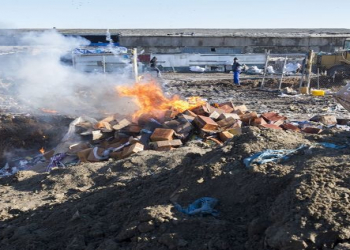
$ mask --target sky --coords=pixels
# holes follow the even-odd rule
[[[145,28],[158,29],[193,28],[230,28],[234,29],[245,28],[350,28],[350,22],[347,18],[346,14],[350,7],[350,0],[225,0],[122,0],[0,0],[0,28],[51,28],[55,27],[59,29],[71,28],[112,29]]]

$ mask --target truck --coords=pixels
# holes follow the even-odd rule
[[[334,76],[336,74],[343,74],[346,76],[350,76],[350,39],[346,39],[342,50],[331,53],[323,53],[321,52],[317,54],[315,63],[316,67],[320,69],[320,71],[325,72],[330,76]]]

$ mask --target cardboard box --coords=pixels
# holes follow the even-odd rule
[[[258,117],[254,119],[252,123],[252,125],[256,126],[260,126],[260,125],[268,123],[261,117],[258,118]]]
[[[218,107],[222,107],[222,106],[226,105],[232,108],[234,108],[235,107],[232,101],[227,101],[229,102],[226,102],[218,104]]]
[[[273,124],[278,126],[283,124],[286,119],[287,121],[287,118],[283,116],[281,116],[278,114],[274,112],[268,112],[261,115],[261,117],[263,117],[269,124]]]
[[[252,113],[247,113],[240,115],[240,117],[241,121],[247,124],[249,124],[253,123],[253,122],[258,116],[256,112],[250,112]]]
[[[88,157],[92,151],[92,148],[88,148],[78,152],[77,155],[80,161],[83,162],[88,162]]]
[[[194,117],[195,117],[198,115],[196,114],[190,110],[185,110],[187,111],[183,112],[183,114],[188,115]]]
[[[235,106],[234,109],[234,113],[236,113],[240,115],[241,115],[247,112],[248,110],[246,106],[244,105],[238,105],[240,106]]]
[[[224,110],[225,113],[230,113],[234,111],[234,108],[229,105],[226,104],[219,107],[221,108],[219,109]]]
[[[95,141],[100,140],[103,136],[103,132],[102,134],[100,130],[94,130],[96,131],[92,131],[92,140]]]
[[[281,127],[286,130],[291,130],[296,132],[300,132],[301,131],[299,127],[292,125],[294,124],[287,123],[286,124],[282,124]]]
[[[233,135],[238,135],[242,134],[242,129],[239,127],[231,127],[233,128],[229,128],[227,131],[231,133]]]
[[[222,131],[224,132],[220,132],[219,135],[221,141],[225,142],[230,139],[234,137],[235,136],[228,131]]]
[[[124,148],[122,152],[122,158],[125,158],[133,154],[144,150],[144,145],[140,143],[136,143],[134,144]]]
[[[216,111],[215,111],[211,112],[211,114],[209,116],[210,118],[215,120],[219,118],[220,117],[220,113]]]
[[[157,147],[155,148],[168,147],[175,147],[180,146],[182,145],[182,141],[178,139],[174,139],[176,140],[160,141],[154,142],[155,146]]]
[[[124,128],[130,125],[132,123],[128,120],[126,119],[124,119],[122,120],[112,127],[114,130],[119,130]]]
[[[337,120],[335,116],[331,115],[323,115],[325,116],[321,116],[320,121],[322,123],[326,125],[335,125],[337,124]]]
[[[101,161],[100,159],[96,158],[94,154],[93,150],[92,148],[87,158],[88,161],[91,162],[97,162]],[[101,148],[98,148],[97,151],[97,156],[102,156],[103,153],[105,149]]]
[[[172,129],[158,128],[157,127],[153,133],[150,138],[153,142],[157,141],[172,140],[173,138],[174,130]]]
[[[122,151],[118,152],[111,152],[109,156],[111,156],[109,157],[115,160],[123,159],[122,158]]]
[[[210,131],[214,131],[218,129],[218,124],[210,118],[209,117],[201,116],[200,115],[196,117],[194,121],[197,126],[201,129],[207,130]]]
[[[140,133],[141,129],[142,128],[138,125],[129,125],[128,128],[128,132],[133,133]]]
[[[223,119],[221,120],[216,123],[220,126],[219,127],[224,129],[230,127],[231,127],[236,124],[240,122],[240,121],[235,119],[232,117],[227,117],[229,118]]]
[[[209,115],[210,113],[210,105],[208,104],[204,104],[206,105],[202,105],[191,110],[191,111],[197,115]]]
[[[218,120],[226,119],[230,117],[235,118],[233,119],[239,120],[240,118],[240,116],[238,114],[234,113],[222,113],[218,118]]]
[[[165,110],[164,117],[164,121],[170,121],[176,117],[177,114],[178,116],[179,112],[171,110],[167,110],[166,112]]]
[[[185,121],[192,123],[196,116],[197,115],[193,116],[192,116],[184,114],[180,114],[178,117],[178,120],[180,121],[187,120]]]

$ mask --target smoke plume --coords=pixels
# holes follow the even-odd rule
[[[66,65],[61,62],[60,58],[68,54],[74,49],[82,45],[89,45],[88,41],[80,37],[67,37],[60,34],[54,30],[49,31],[35,32],[10,32],[8,31],[0,33],[0,45],[8,45],[6,46],[0,46],[0,79],[12,79],[13,83],[12,91],[16,94],[19,101],[29,107],[34,111],[42,108],[46,109],[55,110],[61,113],[71,115],[88,115],[110,113],[128,113],[133,108],[129,100],[118,98],[115,88],[117,85],[132,84],[131,71],[126,69],[124,72],[103,74],[104,73],[88,73],[77,70],[70,65]]]

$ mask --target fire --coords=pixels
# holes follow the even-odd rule
[[[53,113],[54,114],[58,112],[56,110],[52,110],[43,108],[41,108],[41,111],[45,113]]]
[[[45,152],[45,151],[43,147],[38,151],[42,154],[46,153]]]
[[[132,117],[137,118],[143,114],[152,114],[158,116],[163,112],[167,110],[174,110],[179,112],[183,112],[197,107],[206,103],[199,97],[192,97],[187,101],[181,100],[179,96],[175,95],[175,96],[169,98],[165,96],[161,88],[157,83],[152,81],[153,82],[141,83],[136,83],[131,87],[121,86],[117,87],[117,90],[121,96],[136,97],[135,101],[139,108],[139,110]]]

